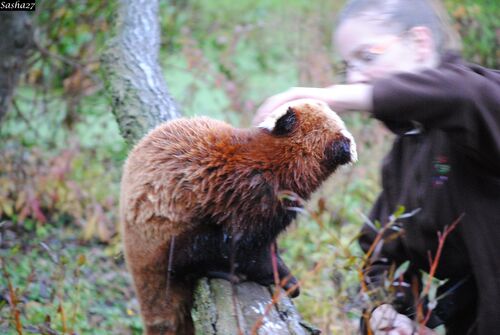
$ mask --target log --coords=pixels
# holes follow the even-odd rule
[[[202,278],[198,283],[195,292],[195,299],[192,314],[197,334],[212,335],[254,334],[263,335],[316,335],[322,333],[318,329],[303,321],[290,298],[286,296],[284,291],[279,288],[279,298],[272,300],[277,296],[275,286],[265,287],[253,282],[245,282],[237,284],[232,284],[228,281],[221,279],[212,279]]]

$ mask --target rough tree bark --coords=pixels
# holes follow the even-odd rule
[[[204,278],[199,281],[195,294],[195,301],[192,313],[195,324],[197,334],[202,335],[306,335],[319,335],[320,331],[302,320],[291,300],[280,290],[281,295],[273,303],[272,296],[276,294],[274,287],[265,287],[253,282],[244,282],[233,286],[230,282],[220,279],[210,279]]]
[[[117,35],[109,43],[101,58],[104,72],[104,80],[106,87],[112,98],[112,108],[123,136],[129,144],[133,144],[151,129],[162,122],[180,116],[179,111],[169,93],[158,61],[160,44],[160,27],[158,17],[158,0],[136,0],[130,1],[122,0],[120,3],[116,27]]]
[[[0,121],[7,112],[9,106],[16,86],[25,64],[30,51],[33,47],[33,31],[30,17],[27,12],[19,11],[11,12],[0,12],[0,30],[2,33],[2,37],[0,37]]]
[[[158,61],[160,34],[158,16],[158,0],[121,0],[117,22],[117,36],[111,40],[102,57],[102,62],[107,89],[112,99],[112,108],[124,138],[132,145],[150,129],[159,123],[179,116],[179,112],[168,92]],[[196,288],[193,316],[197,333],[209,335],[236,334],[250,334],[256,322],[261,324],[257,334],[289,335],[319,334],[317,330],[304,324],[289,298],[283,297],[273,306],[270,289],[251,282],[242,283],[234,286],[223,280],[214,280],[203,278]]]

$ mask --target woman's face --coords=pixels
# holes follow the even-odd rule
[[[404,34],[395,34],[375,23],[365,21],[361,19],[349,19],[340,25],[335,34],[335,43],[338,51],[346,63],[346,81],[349,83],[369,83],[375,79],[380,78],[392,73],[399,72],[413,72],[422,65],[416,49],[416,45],[412,42],[408,33]]]

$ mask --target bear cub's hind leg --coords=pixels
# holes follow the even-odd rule
[[[132,227],[126,227],[124,234],[125,255],[127,260],[128,267],[132,275],[141,310],[145,328],[144,333],[148,335],[172,335],[177,334],[194,335],[194,328],[190,314],[192,305],[192,282],[180,280],[168,275],[168,259],[170,243],[170,239],[162,238],[160,234],[156,236],[150,236],[146,239],[143,233],[136,230]]]

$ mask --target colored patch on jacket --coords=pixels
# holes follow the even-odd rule
[[[451,166],[450,166],[448,157],[443,155],[436,157],[433,162],[434,174],[433,178],[432,183],[434,187],[440,187],[445,184],[448,180],[448,175],[451,170]]]

